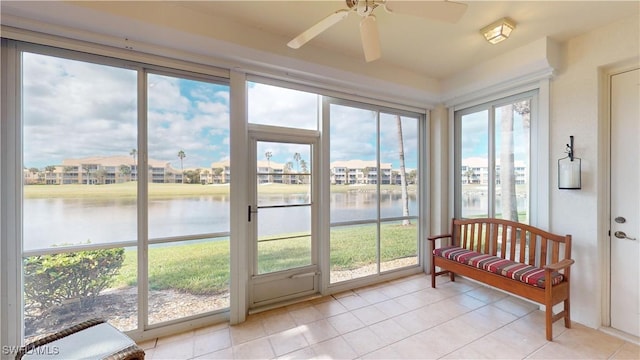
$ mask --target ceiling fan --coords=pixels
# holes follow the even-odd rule
[[[369,62],[379,59],[381,55],[378,27],[373,12],[377,7],[383,7],[387,12],[411,15],[433,20],[455,23],[460,19],[466,10],[468,5],[445,0],[439,1],[375,0],[346,0],[347,9],[341,9],[329,15],[297,36],[287,44],[290,48],[297,49],[324,31],[347,17],[352,10],[356,12],[363,18],[360,22],[360,31],[365,60]]]

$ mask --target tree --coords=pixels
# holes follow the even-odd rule
[[[303,174],[307,174],[309,170],[308,171],[308,166],[306,161],[302,159],[300,161],[300,165],[301,171]],[[306,177],[305,176],[301,182],[303,183],[307,183],[306,179],[309,179]]]
[[[401,188],[401,198],[403,209],[403,216],[407,217],[409,216],[408,197],[408,189],[406,175],[405,160],[403,139],[402,124],[401,117],[398,115],[396,115],[397,129],[397,134],[399,150],[400,170]],[[403,226],[409,225],[411,224],[409,219],[404,219],[402,223]]]
[[[363,175],[364,179],[364,183],[367,184],[369,183],[369,178],[368,180],[369,173],[370,171],[368,167],[364,167],[362,170]]]
[[[300,168],[301,154],[297,152],[295,153],[294,154],[294,160],[296,163],[296,172],[298,173],[300,172]],[[296,183],[298,183],[300,182],[299,175],[296,175]]]
[[[270,151],[265,152],[265,154],[267,161],[267,182],[269,183],[273,182],[271,180],[271,174],[270,176],[271,170],[270,163],[270,159],[272,156],[272,152]]]
[[[130,154],[133,158],[133,165],[134,167],[137,166],[136,161],[137,150],[134,147],[130,152]],[[133,174],[133,171],[132,172]]]
[[[89,185],[90,183],[90,166],[85,164],[81,166],[83,170],[86,174],[86,184]]]
[[[182,181],[183,185],[184,183],[184,178],[185,176],[183,168],[183,160],[186,156],[185,152],[182,150],[180,150],[177,155],[180,160],[181,165]]]
[[[213,169],[214,177],[214,182],[217,183],[222,183],[222,181],[221,176],[224,171],[224,169],[222,168],[215,168]]]
[[[526,100],[517,103],[504,106],[501,109],[501,132],[500,175],[501,197],[502,217],[507,220],[518,221],[518,215],[516,191],[515,160],[514,155],[514,113],[520,114],[523,118],[524,126],[528,126],[530,118],[530,102]]]
[[[105,184],[106,182],[106,178],[107,172],[106,170],[101,168],[102,169],[97,170],[95,173],[96,178],[99,184]]]
[[[287,184],[291,184],[291,181],[292,175],[290,175],[293,167],[293,163],[290,161],[285,164],[283,171],[286,175],[285,179],[284,180]]]
[[[128,165],[122,164],[121,164],[119,168],[119,171],[122,177],[126,179],[129,178],[130,181],[131,169]]]

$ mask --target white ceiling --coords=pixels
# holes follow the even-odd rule
[[[599,27],[640,12],[640,1],[458,1],[469,6],[458,23],[451,24],[400,14],[387,13],[380,7],[374,12],[378,20],[383,58],[366,64],[362,52],[358,25],[360,17],[354,13],[297,50],[287,48],[287,42],[318,21],[336,10],[346,8],[344,1],[336,0],[314,1],[270,1],[117,1],[21,2],[1,1],[3,24],[39,28],[28,23],[25,19],[95,32],[101,34],[180,49],[198,54],[221,56],[230,51],[219,44],[231,44],[262,54],[271,54],[276,59],[291,59],[369,76],[391,77],[395,76],[414,77],[422,82],[444,80],[481,62],[496,58],[510,51],[545,37],[561,42]],[[491,46],[479,33],[479,29],[495,20],[506,16],[518,23],[511,37],[503,43]],[[144,31],[148,25],[156,31]],[[157,29],[163,29],[162,35]]]

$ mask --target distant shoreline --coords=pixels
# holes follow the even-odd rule
[[[119,184],[95,185],[78,184],[58,185],[25,185],[23,189],[25,199],[38,198],[94,198],[98,199],[125,198],[136,198],[137,190],[137,182],[133,181]],[[210,184],[206,185],[196,184],[163,184],[151,183],[148,188],[149,198],[165,198],[222,195],[229,195],[229,184]],[[307,194],[309,189],[307,185],[269,183],[271,184],[261,184],[259,189],[260,193],[277,194]],[[368,191],[375,191],[378,187],[372,184],[360,185],[331,185],[331,192]],[[380,185],[381,192],[401,192],[401,185]],[[416,185],[409,185],[407,190],[411,193],[416,191]]]

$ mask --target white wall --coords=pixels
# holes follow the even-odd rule
[[[550,204],[551,232],[572,234],[573,240],[572,256],[576,262],[572,267],[571,308],[572,320],[597,329],[601,324],[602,285],[603,262],[599,249],[604,242],[607,230],[600,226],[603,216],[608,216],[601,185],[605,180],[601,170],[607,165],[599,158],[599,143],[603,138],[601,111],[603,91],[599,85],[599,69],[639,57],[640,31],[638,14],[574,38],[562,45],[563,63],[551,85],[550,146],[551,182]],[[582,158],[582,190],[557,190],[557,159],[565,157],[564,149],[570,135],[575,136],[575,156]]]

